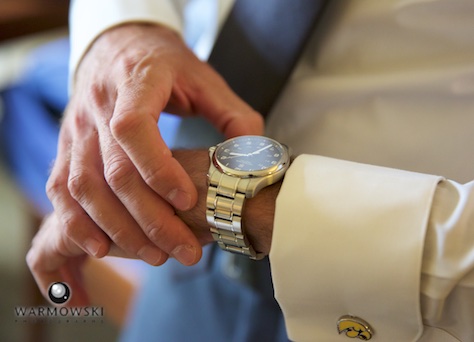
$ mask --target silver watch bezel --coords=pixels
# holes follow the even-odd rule
[[[224,174],[240,178],[254,178],[267,177],[278,174],[282,172],[285,172],[290,162],[290,153],[289,148],[285,145],[273,139],[263,136],[240,136],[233,138],[227,140],[213,147],[212,154],[212,162],[215,167]],[[279,160],[275,166],[270,167],[263,170],[248,171],[242,170],[237,170],[233,168],[225,166],[217,157],[219,149],[223,147],[223,145],[236,140],[249,138],[247,137],[257,137],[261,139],[265,139],[272,143],[277,145],[281,150],[282,154]]]

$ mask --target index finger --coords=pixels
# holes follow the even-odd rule
[[[110,125],[111,133],[136,167],[144,181],[156,192],[179,210],[187,210],[193,207],[197,200],[197,192],[190,178],[176,159],[174,159],[171,152],[161,137],[157,124],[160,113],[167,103],[172,91],[172,76],[164,71],[159,77],[155,77],[153,82],[141,79],[131,78],[120,86],[117,92],[117,99]]]

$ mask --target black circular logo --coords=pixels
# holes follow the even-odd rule
[[[48,291],[48,294],[51,301],[57,304],[62,304],[66,303],[69,299],[71,294],[69,287],[64,283],[60,282],[56,282],[52,284],[51,284]]]

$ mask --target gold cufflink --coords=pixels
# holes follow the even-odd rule
[[[350,315],[345,315],[340,317],[338,321],[337,328],[339,334],[345,333],[347,337],[354,338],[358,338],[362,340],[366,341],[371,339],[373,334],[373,330],[367,322],[357,317]]]

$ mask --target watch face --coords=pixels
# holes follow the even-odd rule
[[[283,145],[272,139],[260,136],[240,136],[226,141],[218,146],[215,152],[214,156],[217,163],[224,172],[228,172],[241,174],[248,173],[257,174],[270,173],[280,169],[282,161],[286,161],[287,153]]]

